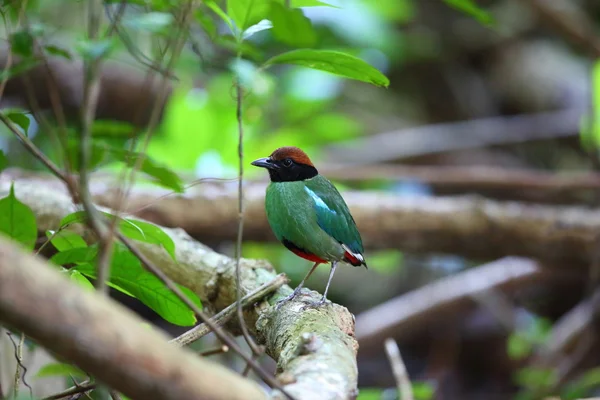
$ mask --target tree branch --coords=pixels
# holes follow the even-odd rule
[[[356,358],[357,344],[353,334],[354,326],[352,315],[343,306],[333,305],[316,310],[299,311],[303,301],[318,301],[320,294],[311,292],[296,301],[291,302],[277,312],[264,302],[245,310],[244,315],[250,333],[257,337],[259,344],[265,344],[267,353],[277,361],[283,388],[297,399],[313,399],[316,392],[320,399],[344,399],[355,394],[357,385]],[[174,281],[191,289],[200,297],[206,310],[216,313],[234,303],[236,298],[235,260],[215,252],[194,240],[181,229],[164,229],[175,241],[177,263],[160,247],[142,243],[135,243],[140,251]],[[56,229],[64,216],[76,210],[64,188],[57,180],[47,178],[44,182],[38,181],[16,180],[15,185],[16,196],[34,210],[40,230]],[[241,259],[241,280],[242,294],[246,295],[264,284],[273,280],[275,276],[270,265],[264,261]],[[4,172],[0,177],[0,196],[9,191],[10,181]],[[269,301],[272,303],[291,292],[291,288],[283,285]],[[306,339],[311,343],[319,343],[319,346],[307,346]],[[274,398],[284,398],[274,391]],[[83,232],[87,238],[92,238],[87,232]],[[237,214],[234,210],[232,218],[236,219]],[[237,198],[233,207],[237,209]],[[236,318],[230,322],[235,325]]]
[[[570,274],[560,271],[541,267],[537,262],[517,257],[507,257],[497,261],[445,278],[385,302],[357,316],[357,337],[361,343],[361,347],[366,349],[381,345],[382,341],[389,337],[394,337],[397,341],[416,332],[433,321],[449,316],[456,316],[457,310],[470,305],[475,305],[474,297],[491,289],[509,290],[518,287],[524,287],[535,281],[566,279]]]
[[[537,205],[515,202],[503,202],[488,200],[474,196],[448,197],[405,197],[379,192],[344,192],[344,197],[352,212],[367,248],[371,249],[394,248],[419,253],[435,252],[455,254],[481,260],[488,260],[513,255],[535,258],[549,264],[562,264],[572,267],[588,267],[593,261],[596,235],[600,227],[600,211],[579,207]],[[234,185],[206,183],[199,187],[188,190],[185,196],[171,196],[155,201],[166,192],[159,189],[137,189],[129,200],[126,210],[161,225],[181,227],[198,240],[211,243],[230,239],[236,235],[237,198]],[[276,240],[268,226],[264,209],[265,185],[255,184],[245,187],[245,236],[247,240],[266,241]],[[114,196],[109,183],[93,187],[95,201],[109,208],[112,204]]]
[[[190,399],[194,398],[213,399],[265,399],[265,393],[255,384],[245,380],[223,367],[199,358],[188,352],[169,345],[166,337],[157,331],[145,329],[141,320],[125,309],[112,301],[74,285],[41,259],[25,253],[13,242],[0,238],[0,317],[2,321],[36,339],[40,344],[72,362],[132,398]]]

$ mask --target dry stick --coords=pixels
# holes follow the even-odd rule
[[[198,353],[199,355],[204,357],[225,353],[229,351],[229,347],[225,345],[222,345],[222,346],[212,349],[202,351]]]
[[[253,360],[252,356],[247,355],[231,337],[220,327],[211,320],[209,316],[199,309],[199,307],[189,299],[173,281],[161,270],[157,267],[127,238],[118,231],[116,234],[118,238],[141,262],[144,267],[158,278],[176,295],[197,315],[201,318],[220,340],[226,344],[243,358],[258,374],[263,380],[271,386],[279,390],[289,398],[294,398],[282,387],[280,383],[276,380],[258,364]]]
[[[88,166],[91,156],[92,145],[91,140],[91,129],[95,116],[100,90],[99,70],[101,58],[99,57],[92,60],[84,60],[84,78],[83,101],[81,109],[81,135],[80,142],[79,193],[84,209],[88,216],[88,224],[97,236],[99,243],[99,258],[97,267],[98,273],[98,278],[95,283],[96,289],[103,294],[107,294],[108,289],[106,284],[110,271],[110,261],[113,244],[112,240],[95,209],[92,202],[89,186]],[[97,39],[100,25],[102,1],[98,0],[93,0],[89,2],[88,19],[88,38],[93,41]]]
[[[401,400],[413,400],[414,398],[412,388],[406,369],[405,365],[402,359],[398,345],[392,338],[387,338],[385,341],[385,348],[398,389],[398,393]]]
[[[242,299],[228,306],[212,317],[211,319],[216,325],[221,326],[225,325],[235,313],[238,304],[244,307],[257,302],[266,296],[276,291],[283,285],[287,283],[288,279],[285,274],[279,274],[272,280],[262,285],[252,292],[243,297]],[[173,339],[169,342],[182,346],[186,346],[211,332],[211,330],[204,322]]]
[[[4,113],[0,113],[0,121],[4,123],[13,134],[18,137],[28,151],[48,168],[51,172],[65,183],[68,188],[72,188],[73,182],[67,178],[65,174],[42,152],[37,147],[31,140],[22,133],[20,131]]]
[[[65,397],[81,393],[93,390],[97,387],[97,383],[93,382],[86,381],[76,385],[63,391],[46,397],[41,400],[56,400],[61,399]]]
[[[251,337],[245,322],[243,314],[242,305],[240,300],[242,296],[241,291],[241,267],[240,263],[242,248],[242,243],[244,219],[243,182],[243,135],[242,104],[242,89],[239,76],[235,76],[236,98],[236,116],[238,127],[238,153],[239,163],[238,186],[238,226],[235,255],[236,261],[236,285],[237,313],[241,330],[246,341],[256,358],[260,353],[259,349],[254,341]],[[238,53],[238,59],[241,57]]]
[[[22,351],[25,337],[22,332],[21,337],[19,344],[15,342],[10,331],[8,331],[7,334],[14,348],[14,353],[17,364],[15,376],[14,381],[14,386],[13,390],[14,398],[18,398],[17,397],[19,391],[20,377],[20,369],[24,370],[23,371],[23,376],[22,381],[24,385],[28,388],[30,393],[30,397],[32,397],[33,390],[31,386],[26,382],[25,377],[27,372],[27,368],[25,366],[22,362]]]
[[[21,332],[20,339],[19,343],[15,350],[15,356],[17,361],[14,379],[14,385],[13,392],[15,400],[18,397],[20,381],[21,371],[21,367],[23,359],[23,349],[25,338],[24,332]]]

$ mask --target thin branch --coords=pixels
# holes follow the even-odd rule
[[[286,284],[288,280],[285,274],[279,274],[274,279],[258,288],[245,296],[240,300],[228,306],[211,318],[211,321],[218,326],[224,326],[233,316],[236,311],[238,303],[242,307],[246,307],[257,302],[263,298],[279,289],[282,285]],[[211,332],[211,328],[207,324],[203,323],[173,339],[169,342],[182,346],[187,346],[200,338]]]
[[[392,338],[387,338],[384,343],[386,353],[392,369],[397,386],[399,395],[401,400],[414,400],[414,398],[411,383],[409,379],[405,365],[402,359],[398,345]]]
[[[85,381],[63,391],[46,397],[41,400],[56,400],[60,399],[77,394],[93,390],[97,387],[97,383],[88,381]]]
[[[250,334],[244,320],[241,299],[242,295],[241,280],[241,269],[240,262],[242,250],[242,246],[244,222],[243,174],[244,172],[243,142],[244,136],[243,124],[242,105],[243,91],[239,76],[236,74],[235,78],[236,98],[236,115],[238,131],[238,160],[239,164],[238,181],[238,226],[235,251],[236,265],[236,282],[237,288],[236,293],[237,313],[241,330],[246,341],[256,358],[260,352],[259,349]],[[240,53],[237,60],[241,59]]]
[[[229,351],[229,347],[225,345],[224,345],[219,346],[219,347],[202,351],[198,354],[201,356],[206,357],[214,355],[221,354],[225,353]]]
[[[113,242],[106,229],[94,209],[89,191],[89,182],[88,171],[92,148],[92,125],[94,121],[100,90],[99,72],[101,57],[90,60],[84,60],[84,67],[83,102],[81,108],[81,120],[79,181],[79,193],[84,208],[88,216],[87,222],[98,237],[100,253],[97,269],[98,276],[95,282],[96,288],[101,294],[107,294],[108,290],[106,284],[108,280],[110,271],[110,261]],[[97,38],[100,27],[102,0],[90,0],[88,4],[88,39],[94,42]]]
[[[69,188],[73,188],[73,183],[58,166],[57,166],[42,152],[39,149],[30,139],[21,132],[5,114],[0,113],[0,119],[14,135],[18,137],[27,150],[36,158],[44,164],[54,175],[62,180]]]
[[[33,390],[31,386],[27,383],[26,378],[27,369],[23,363],[23,349],[25,337],[25,334],[21,331],[20,338],[18,345],[13,338],[11,332],[8,331],[7,334],[14,348],[14,353],[16,361],[16,369],[14,381],[13,393],[15,400],[18,396],[20,381],[29,389],[30,397],[32,397]],[[20,370],[24,371],[23,372],[21,380],[21,375]]]

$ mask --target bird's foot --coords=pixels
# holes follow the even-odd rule
[[[301,293],[301,287],[297,287],[293,292],[293,293],[280,300],[276,303],[275,308],[277,310],[285,303],[293,299],[298,295]]]
[[[305,310],[309,308],[318,308],[326,304],[331,302],[324,297],[322,297],[322,299],[316,302],[307,302],[302,306],[301,310]]]

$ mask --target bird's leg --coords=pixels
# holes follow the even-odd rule
[[[324,304],[327,300],[326,295],[327,297],[328,290],[334,274],[337,266],[337,262],[335,261],[334,260],[331,264],[331,270],[329,276],[323,296],[321,300],[317,302],[308,304],[304,307],[319,307]]]
[[[295,288],[292,294],[288,296],[277,302],[276,307],[277,310],[284,303],[292,299],[298,295],[299,294],[300,294],[302,288],[305,282],[310,276],[314,271],[316,268],[320,263],[319,262],[315,262],[315,263],[312,267],[308,273],[303,279],[299,285]]]

